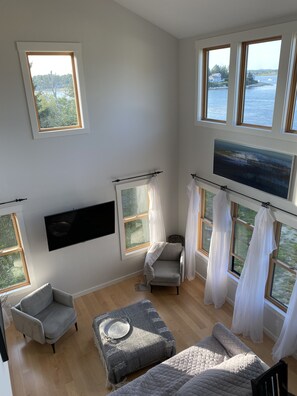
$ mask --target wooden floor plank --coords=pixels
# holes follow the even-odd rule
[[[221,309],[217,310],[211,305],[206,306],[203,301],[204,283],[198,278],[190,282],[185,280],[180,289],[180,295],[176,295],[176,288],[154,287],[153,293],[143,291],[139,292],[135,291],[135,284],[141,282],[141,276],[137,276],[119,283],[78,298],[75,301],[78,317],[79,332],[76,332],[74,327],[67,332],[56,344],[56,354],[52,354],[51,345],[41,345],[27,338],[15,330],[13,323],[7,330],[7,340],[9,356],[9,365],[14,396],[105,396],[111,391],[106,388],[106,379],[105,372],[93,340],[92,321],[95,316],[136,302],[146,298],[151,300],[153,304],[175,337],[178,352],[192,345],[211,333],[213,325],[219,321],[223,323],[230,328],[232,320],[233,307],[226,303]],[[262,344],[254,344],[247,339],[242,340],[268,364],[272,365],[271,351],[274,344],[266,335]],[[286,358],[289,368],[289,390],[297,395],[297,361],[292,358]],[[146,371],[145,369],[128,377],[129,381]]]

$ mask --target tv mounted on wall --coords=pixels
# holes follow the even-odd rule
[[[100,204],[79,209],[56,214],[45,217],[45,222],[48,245],[49,251],[59,249],[71,245],[83,242],[100,237],[115,233],[115,201],[111,201]]]

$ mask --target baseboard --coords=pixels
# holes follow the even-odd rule
[[[96,291],[104,288],[121,282],[125,280],[141,274],[143,273],[143,270],[140,270],[135,272],[112,280],[95,286],[91,288],[83,290],[79,292],[73,294],[73,297],[76,298]]]

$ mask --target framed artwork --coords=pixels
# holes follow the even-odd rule
[[[216,139],[214,143],[214,150],[213,173],[226,178],[282,198],[289,199],[290,195],[290,187],[293,170],[294,160],[294,156],[289,154],[256,148],[246,146],[231,142]]]

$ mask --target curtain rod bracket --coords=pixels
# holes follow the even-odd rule
[[[227,185],[223,185],[225,186],[220,186],[220,188],[222,191],[226,191],[228,189]]]
[[[262,207],[267,208],[270,206],[270,202],[262,202]]]

